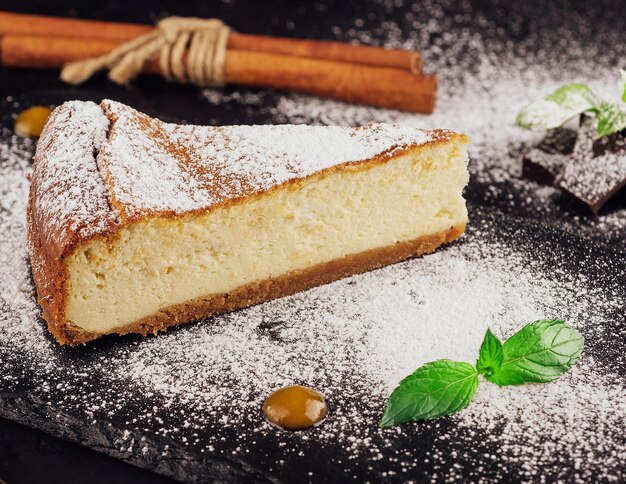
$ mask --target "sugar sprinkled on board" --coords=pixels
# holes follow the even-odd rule
[[[148,339],[119,341],[116,347],[88,349],[77,355],[57,348],[38,319],[25,253],[24,211],[31,147],[3,134],[0,169],[0,261],[7,270],[0,292],[0,348],[11,357],[0,362],[0,384],[7,388],[29,376],[36,397],[85,416],[85,421],[124,420],[126,428],[120,435],[121,456],[149,452],[130,445],[136,433],[153,431],[204,453],[251,455],[264,449],[260,442],[274,439],[278,450],[261,464],[276,472],[285,460],[304,456],[307,441],[318,440],[337,452],[347,476],[364,462],[383,477],[399,477],[423,466],[434,469],[433,479],[453,480],[465,475],[457,462],[470,460],[476,479],[514,474],[517,478],[574,481],[623,479],[626,444],[622,435],[626,410],[626,389],[614,369],[624,365],[624,353],[604,357],[602,351],[623,338],[625,330],[620,315],[625,303],[622,284],[611,284],[612,269],[607,262],[600,283],[581,270],[566,271],[545,261],[567,260],[567,253],[521,250],[497,240],[497,230],[477,222],[463,242],[421,259],[410,261]],[[423,11],[407,15],[405,26],[386,21],[375,34],[367,30],[368,18],[348,31],[336,28],[337,38],[366,41],[382,37],[389,46],[419,47],[442,80],[441,102],[435,116],[427,118],[292,95],[280,96],[271,113],[277,121],[356,125],[377,121],[397,122],[411,126],[443,126],[467,132],[474,141],[472,168],[475,182],[484,186],[484,196],[507,207],[509,190],[528,192],[527,210],[545,202],[547,211],[557,210],[550,202],[556,195],[554,188],[538,188],[516,178],[518,163],[515,150],[539,137],[512,127],[511,120],[518,108],[577,76],[577,80],[610,79],[613,61],[590,62],[584,32],[538,32],[535,42],[551,45],[555,36],[569,43],[566,70],[544,50],[519,42],[503,58],[466,26],[473,21],[489,28],[491,20],[478,11],[452,19],[445,17],[442,6],[423,1]],[[546,315],[565,316],[587,336],[588,349],[578,366],[556,383],[501,389],[484,382],[473,404],[452,419],[382,431],[375,428],[386,394],[398,380],[426,360],[444,357],[473,360],[487,324],[500,336],[507,337],[524,322]],[[334,412],[324,425],[302,434],[278,434],[257,416],[263,398],[273,387],[294,382],[311,384],[328,394]],[[615,211],[583,229],[589,233],[602,224],[608,233],[624,234],[626,217]],[[431,449],[423,463],[399,444],[426,438]],[[598,33],[597,43],[612,46],[605,55],[623,57],[625,46]],[[158,458],[170,456],[174,449],[169,444],[158,449]],[[589,222],[578,216],[568,225],[576,229]],[[257,99],[241,95],[232,101],[254,103]],[[220,94],[209,90],[213,102],[220,102]],[[607,89],[607,85],[597,81],[591,87]]]
[[[46,343],[44,328],[34,326],[28,322],[37,320],[40,311],[34,303],[34,288],[30,279],[30,270],[26,247],[25,214],[25,197],[28,192],[29,182],[27,178],[31,172],[31,160],[36,146],[32,139],[22,139],[14,135],[4,128],[0,136],[0,200],[0,265],[4,274],[10,275],[10,277],[3,277],[0,292],[0,334],[3,340],[9,338],[17,345],[22,345],[35,351]],[[10,303],[12,310],[7,310]]]
[[[562,458],[574,464],[573,478],[615,477],[626,454],[626,444],[617,432],[626,412],[626,387],[610,378],[610,369],[589,355],[563,379],[551,385],[520,387],[501,391],[484,382],[473,405],[451,419],[457,429],[453,435],[435,422],[382,431],[376,426],[385,398],[401,378],[426,361],[443,358],[473,361],[488,323],[499,336],[507,337],[524,322],[548,315],[565,315],[582,330],[598,339],[616,329],[602,326],[608,314],[624,301],[624,294],[603,293],[588,276],[541,266],[541,257],[529,261],[527,252],[496,239],[493,226],[478,224],[462,242],[423,258],[398,264],[150,338],[131,341],[95,351],[86,348],[83,358],[68,360],[48,335],[39,318],[29,274],[24,241],[24,214],[31,145],[18,149],[14,137],[0,145],[9,163],[2,163],[1,192],[10,195],[2,200],[12,210],[2,212],[0,257],[9,277],[0,289],[1,308],[0,349],[21,362],[7,360],[14,370],[2,372],[1,386],[9,389],[28,374],[37,397],[83,415],[86,421],[114,418],[125,423],[117,445],[122,455],[147,454],[146,444],[136,445],[138,433],[153,432],[199,452],[238,455],[259,452],[259,442],[275,439],[281,453],[266,456],[268,466],[279,465],[278,460],[305,454],[306,443],[314,438],[323,446],[340,446],[347,473],[365,459],[370,460],[381,476],[419,469],[420,462],[403,453],[397,439],[418,438],[431,431],[438,436],[429,453],[429,459],[448,480],[463,475],[453,464],[465,447],[476,446],[481,450],[468,454],[479,465],[504,475],[513,469],[530,478],[545,465]],[[291,383],[306,383],[324,392],[333,410],[326,423],[310,432],[280,435],[260,418],[258,411],[265,396],[276,387]],[[601,307],[588,313],[589,304],[602,300]]]

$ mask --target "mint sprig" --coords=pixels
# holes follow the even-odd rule
[[[590,88],[582,84],[572,83],[561,87],[551,94],[538,101],[531,104],[521,111],[517,116],[516,123],[521,127],[529,129],[536,128],[551,129],[560,126],[575,116],[594,109],[598,102],[597,98]]]
[[[547,383],[557,379],[574,365],[580,358],[584,343],[583,336],[564,321],[557,319],[550,319],[537,321],[526,326],[507,340],[502,346],[503,360],[498,370],[490,374],[482,373],[488,380],[501,386],[508,385],[518,385],[526,383]]]
[[[626,111],[616,104],[605,102],[601,102],[596,110],[597,124],[597,134],[598,138],[609,135],[626,128]]]
[[[476,392],[479,380],[477,375],[482,374],[487,380],[501,386],[551,382],[570,369],[580,358],[584,343],[582,335],[561,319],[544,319],[528,324],[503,343],[488,329],[483,340],[476,365],[444,359],[425,364],[400,382],[387,401],[379,426],[389,427],[410,421],[429,420],[453,414],[469,405]]]
[[[597,120],[597,134],[598,138],[618,132],[626,128],[626,108],[620,103],[616,103],[600,100],[590,88],[580,83],[572,83],[563,86],[552,93],[526,107],[517,115],[516,124],[521,127],[528,129],[536,128],[549,129],[559,127],[574,117],[584,113],[595,116]],[[626,71],[620,70],[621,82],[623,93],[621,101],[626,102]]]

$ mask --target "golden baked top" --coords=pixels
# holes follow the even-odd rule
[[[359,162],[374,158],[383,161],[402,150],[424,144],[446,141],[457,135],[449,130],[425,130],[380,124],[357,128],[293,125],[232,126],[217,127],[168,124],[152,118],[120,103],[106,100],[99,105],[90,102],[72,101],[58,107],[51,116],[37,147],[31,192],[34,223],[38,225],[42,244],[51,250],[50,255],[61,255],[72,241],[114,231],[116,227],[152,214],[181,214],[206,210],[225,202],[237,200],[346,162]]]

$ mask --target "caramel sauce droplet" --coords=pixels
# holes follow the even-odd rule
[[[14,127],[14,131],[17,135],[25,137],[39,137],[52,111],[49,107],[39,106],[34,106],[19,113],[15,120]]]
[[[328,407],[323,396],[319,393],[307,387],[296,385],[281,388],[272,393],[266,400],[263,405],[262,411],[268,422],[283,429],[290,430],[301,430],[309,428],[321,422],[326,416],[328,412]]]

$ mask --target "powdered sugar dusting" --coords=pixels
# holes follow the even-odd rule
[[[300,481],[338,478],[324,473],[333,468],[345,479],[437,481],[622,482],[626,477],[624,427],[626,418],[625,353],[626,262],[623,255],[570,236],[471,207],[470,229],[460,242],[437,253],[147,339],[125,338],[77,350],[58,349],[38,320],[26,263],[23,215],[30,146],[17,146],[15,139],[2,138],[0,168],[0,261],[7,270],[0,292],[0,387],[12,391],[28,382],[28,397],[50,403],[48,417],[69,426],[67,414],[77,415],[82,429],[102,431],[113,421],[118,441],[105,451],[134,462],[171,463],[178,470],[189,456],[208,455],[245,463],[278,480],[287,473]],[[614,68],[624,56],[626,45],[598,17],[584,18],[578,9],[565,10],[550,2],[539,20],[528,21],[527,2],[509,2],[512,12],[500,7],[486,13],[465,2],[419,2],[405,7],[401,22],[379,20],[402,3],[396,0],[364,7],[363,17],[332,31],[338,39],[416,48],[423,53],[426,65],[440,76],[440,102],[434,117],[424,117],[289,94],[207,91],[210,103],[245,103],[246,114],[263,112],[269,121],[359,125],[377,121],[423,127],[445,126],[470,135],[473,179],[467,194],[472,200],[543,218],[566,228],[623,246],[626,217],[620,205],[594,219],[561,206],[558,190],[519,179],[519,154],[543,135],[513,127],[516,110],[567,82],[581,81],[612,96]],[[586,335],[583,360],[556,383],[500,389],[482,380],[473,405],[451,418],[382,431],[376,427],[387,394],[397,381],[424,361],[443,357],[472,361],[488,324],[498,336],[507,337],[527,321],[544,316],[564,316]],[[299,382],[322,390],[331,404],[331,414],[322,426],[303,433],[278,432],[261,420],[259,409],[264,397],[277,386]]]
[[[1,188],[11,209],[0,216],[0,261],[5,269],[5,283],[0,288],[0,376],[0,387],[9,393],[28,381],[30,398],[48,403],[66,427],[77,417],[81,431],[113,422],[118,441],[109,451],[129,460],[148,455],[164,459],[186,453],[249,460],[277,477],[287,461],[299,462],[304,478],[323,477],[329,463],[349,476],[389,477],[424,473],[450,480],[465,475],[455,462],[471,462],[476,476],[543,475],[577,481],[593,478],[619,480],[626,451],[621,431],[626,412],[626,387],[616,371],[623,362],[624,329],[616,315],[626,304],[623,280],[611,276],[607,261],[626,266],[620,257],[603,256],[571,241],[568,246],[578,254],[574,271],[568,253],[559,254],[560,240],[536,236],[537,230],[474,209],[470,232],[458,243],[420,259],[412,260],[149,338],[117,338],[79,349],[60,348],[47,334],[39,316],[27,265],[24,231],[29,145],[16,149],[18,140],[11,138],[4,143]],[[386,397],[401,378],[426,361],[442,358],[474,361],[487,325],[502,338],[510,336],[521,324],[545,316],[566,316],[587,337],[587,350],[580,364],[557,383],[500,389],[482,380],[475,403],[452,419],[385,430],[376,427]],[[270,390],[289,383],[308,384],[323,392],[331,404],[331,414],[323,425],[303,434],[278,432],[262,420],[258,409]],[[617,354],[603,354],[611,341]],[[539,239],[546,251],[536,253]]]
[[[87,237],[102,232],[117,220],[109,207],[107,191],[95,161],[95,155],[105,141],[109,123],[97,104],[90,102],[73,101],[65,104],[54,112],[39,141],[35,158],[36,169],[34,174],[33,199],[36,222],[41,227],[40,236],[45,244],[54,246],[68,240],[75,233],[82,237]]]
[[[623,201],[608,206],[596,217],[574,208],[564,201],[559,188],[542,186],[521,179],[521,154],[545,134],[541,131],[527,131],[515,126],[516,115],[522,108],[552,92],[563,84],[578,82],[586,84],[603,99],[617,100],[624,90],[618,83],[618,69],[626,56],[626,45],[621,40],[624,24],[623,17],[609,14],[613,10],[610,2],[587,4],[583,10],[565,2],[508,2],[479,6],[471,2],[425,1],[409,5],[402,1],[382,0],[368,3],[350,26],[338,25],[331,30],[337,40],[417,50],[422,56],[425,71],[437,73],[439,94],[435,113],[428,116],[350,104],[298,94],[280,93],[274,96],[247,96],[248,90],[222,91],[207,89],[204,95],[211,104],[240,102],[243,112],[265,112],[274,122],[356,126],[374,122],[394,123],[422,128],[444,127],[467,134],[471,140],[469,169],[475,187],[468,193],[473,202],[494,206],[517,215],[539,217],[559,225],[565,229],[626,248],[626,212]],[[590,173],[586,179],[593,185],[594,178]]]
[[[5,128],[1,128],[0,159],[0,266],[5,274],[10,274],[12,277],[4,277],[0,286],[0,340],[5,341],[8,337],[17,346],[30,347],[33,352],[41,345],[46,346],[46,328],[32,324],[39,316],[39,309],[34,300],[34,289],[30,276],[29,260],[26,249],[25,208],[29,185],[27,177],[31,174],[31,161],[35,147],[35,142],[29,139],[25,140],[13,135]],[[4,373],[0,375],[0,381],[11,375]]]
[[[103,108],[114,120],[108,142],[104,144],[98,158],[98,164],[108,173],[113,196],[129,213],[156,212],[183,212],[205,208],[225,200],[263,191],[292,179],[302,178],[338,164],[366,160],[381,154],[389,156],[402,149],[435,141],[451,139],[452,133],[443,129],[431,132],[413,128],[378,124],[360,128],[282,125],[206,127],[163,123],[149,118],[120,103],[104,101]]]

